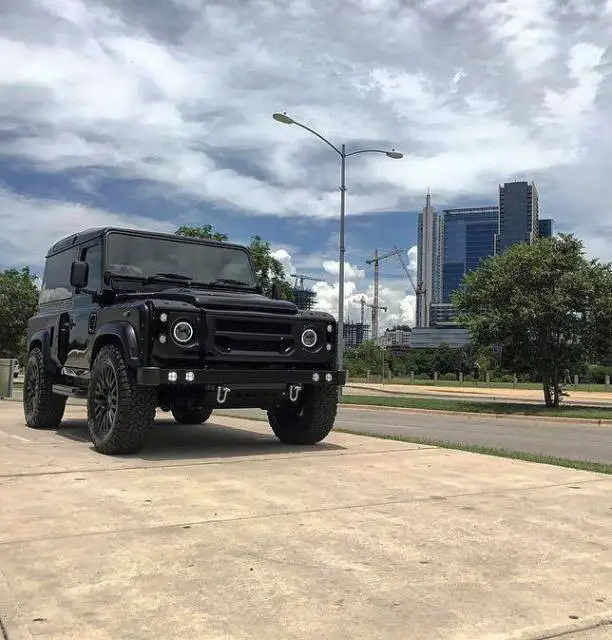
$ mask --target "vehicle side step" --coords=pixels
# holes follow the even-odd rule
[[[58,395],[77,398],[87,398],[87,390],[82,388],[69,386],[68,385],[54,384],[52,387],[52,392]]]

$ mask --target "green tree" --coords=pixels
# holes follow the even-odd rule
[[[249,248],[260,284],[264,295],[271,296],[273,283],[277,285],[280,291],[281,297],[289,300],[293,298],[292,290],[290,284],[286,279],[286,275],[282,263],[272,256],[271,243],[263,241],[259,235],[253,235]],[[228,234],[217,231],[209,224],[198,227],[181,226],[175,233],[182,236],[196,238],[210,239],[224,242],[229,240]]]
[[[12,269],[0,271],[0,355],[7,357],[20,357],[24,350],[28,319],[34,315],[37,307],[39,293],[35,283],[35,277],[27,266],[20,270]]]
[[[255,266],[259,280],[265,295],[271,295],[273,283],[278,286],[282,297],[289,300],[293,297],[292,291],[290,283],[286,279],[286,275],[282,263],[271,255],[271,246],[269,242],[263,241],[259,235],[254,235],[251,240],[249,247]]]
[[[353,377],[364,377],[369,370],[372,375],[381,375],[383,363],[383,358],[388,363],[385,353],[372,341],[368,341],[361,343],[357,348],[348,350],[345,355],[345,366]]]
[[[229,240],[227,234],[219,232],[213,229],[212,225],[207,224],[200,227],[181,226],[174,234],[178,235],[197,238],[210,239],[224,242]]]
[[[500,255],[482,262],[478,269],[468,274],[453,301],[459,312],[459,321],[470,329],[473,345],[477,349],[495,344],[501,345],[503,366],[511,366],[517,374],[529,374],[542,381],[546,406],[557,407],[564,393],[563,382],[565,370],[575,371],[588,358],[595,359],[612,347],[612,271],[610,265],[586,260],[582,243],[571,235],[562,235],[558,237],[539,239],[534,244],[520,243],[512,246]]]

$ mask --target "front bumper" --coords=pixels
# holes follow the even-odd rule
[[[346,380],[346,373],[342,371],[308,370],[226,370],[204,369],[170,369],[154,367],[142,367],[137,369],[137,384],[144,386],[158,386],[163,384],[204,385],[240,385],[255,388],[273,385],[301,385],[305,384],[344,385]]]

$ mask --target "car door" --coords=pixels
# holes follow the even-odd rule
[[[78,374],[80,370],[84,371],[89,369],[89,355],[92,340],[96,330],[97,322],[97,315],[100,305],[94,301],[90,293],[81,292],[73,295],[72,308],[70,312],[68,346],[64,367],[72,369]],[[84,246],[79,249],[78,260],[87,262],[89,266],[88,290],[99,292],[101,288],[102,272],[102,250],[101,245],[98,241]]]

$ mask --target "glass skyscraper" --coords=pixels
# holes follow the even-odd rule
[[[453,293],[460,287],[463,277],[472,270],[476,269],[483,258],[493,256],[495,251],[495,235],[498,229],[498,208],[494,206],[444,210],[440,220],[440,254],[439,261],[441,292],[441,303],[446,304],[451,303]]]
[[[538,222],[538,233],[539,237],[548,238],[553,236],[553,219],[540,219]]]
[[[499,186],[499,228],[496,238],[496,254],[501,253],[510,246],[522,242],[533,243],[539,234],[539,194],[535,184],[524,181],[503,184]]]

